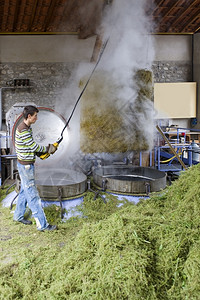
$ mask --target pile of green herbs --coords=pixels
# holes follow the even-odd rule
[[[41,244],[35,246],[36,238],[30,233],[35,231],[30,225],[28,239],[33,247],[22,247],[18,252],[18,257],[11,263],[0,267],[0,299],[99,299],[149,299],[153,300],[190,299],[199,299],[200,291],[200,264],[199,260],[200,250],[200,239],[199,235],[200,223],[200,165],[198,164],[183,172],[178,180],[161,193],[156,193],[146,200],[142,200],[136,205],[123,201],[123,205],[119,207],[117,197],[107,196],[105,204],[101,197],[94,200],[94,193],[88,193],[79,209],[81,216],[71,218],[64,223],[60,223],[58,232],[40,233],[33,233],[41,239]]]

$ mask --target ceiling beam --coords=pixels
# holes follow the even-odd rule
[[[176,3],[174,3],[167,8],[169,8],[165,14],[163,16],[162,14],[162,19],[166,19],[164,18],[171,15],[170,14],[174,9],[175,8],[177,7],[177,3],[178,5],[180,1],[183,1],[181,0],[177,0]]]
[[[26,3],[26,1],[24,0],[25,1],[21,1],[19,4],[18,12],[17,21],[15,24],[15,30],[18,31],[23,32],[23,27],[24,23],[23,22],[25,9]]]
[[[166,7],[166,11],[165,14],[161,14],[160,19],[158,20],[160,24],[158,30],[160,29],[161,31],[166,30],[164,31],[169,31],[166,29],[168,22],[168,17],[169,17],[171,12],[176,8],[177,8],[177,5],[183,0],[176,0],[175,4],[174,2],[170,5]],[[159,5],[163,5],[161,4],[159,3]],[[165,7],[160,7],[163,8]]]
[[[32,31],[31,30],[35,16],[36,11],[38,2],[38,0],[35,0],[34,2],[34,6],[32,12],[30,20],[28,27],[28,31]]]
[[[4,4],[0,4],[2,5],[2,9],[1,22],[1,30],[5,30],[6,32],[6,27],[8,19],[8,12],[9,6]]]
[[[200,29],[200,25],[195,31],[194,33],[199,33]]]
[[[80,33],[78,32],[0,32],[0,35],[77,35]]]
[[[0,0],[0,34],[12,34],[16,32],[23,34],[28,34],[28,32],[35,34],[41,34],[44,30],[47,34],[52,31],[53,35],[56,31],[60,30],[58,34],[62,34],[66,31],[71,34],[79,32],[80,37],[86,38],[91,35],[94,34],[102,15],[100,7],[103,2],[105,6],[115,0],[29,0]],[[179,33],[183,34],[192,33],[199,31],[200,25],[200,0],[148,0],[148,5],[146,5],[146,14],[153,19],[157,28],[155,32],[160,33]]]
[[[20,0],[16,0],[15,7],[15,14],[14,15],[12,27],[12,31],[15,31],[16,27],[15,29],[16,22],[17,24],[17,19],[19,14],[19,10]]]
[[[147,14],[150,16],[151,14],[153,22],[155,22],[155,26],[159,31],[159,25],[162,19],[162,15],[161,12],[164,7],[162,6],[163,4],[166,0],[161,0],[158,2],[159,1],[155,1],[156,3],[153,11]]]
[[[197,9],[196,13],[188,20],[186,22],[183,26],[180,27],[180,31],[183,31],[187,29],[190,25],[194,23],[194,22],[198,17],[200,20],[200,8],[198,9]]]
[[[67,29],[65,27],[71,24],[71,18],[73,18],[75,8],[77,4],[77,1],[73,0],[68,0],[66,1],[60,1],[59,5],[55,11],[53,15],[52,21],[53,22],[49,23],[49,28],[51,27],[53,31],[57,30],[61,30],[63,31]],[[68,29],[73,31],[73,29],[72,28]],[[76,24],[78,22],[77,18],[76,20]],[[47,28],[48,30],[48,27]]]
[[[179,22],[180,24],[180,20],[189,12],[187,11],[190,11],[192,6],[193,6],[198,2],[200,1],[198,0],[194,0],[196,1],[192,1],[192,4],[189,2],[187,7],[183,13],[179,14],[179,16],[177,16],[177,17],[174,22],[173,22],[168,26],[167,30],[169,30],[169,28],[174,28]]]
[[[155,33],[155,32],[150,34],[155,35],[191,35],[194,33],[192,32],[157,32]]]
[[[48,11],[48,15],[47,15],[43,28],[45,32],[46,30],[46,29],[48,26],[52,17],[55,7],[57,0],[52,0]]]
[[[152,10],[152,14],[155,18],[156,15],[154,15],[157,9],[158,10],[160,7],[161,9],[161,5],[167,0],[162,0],[158,3],[157,3],[153,11]]]
[[[62,20],[66,20],[67,16],[68,17],[70,18],[71,16],[71,14],[72,16],[77,5],[77,1],[70,0],[70,1],[68,0],[68,2],[67,6],[64,7],[63,13]]]

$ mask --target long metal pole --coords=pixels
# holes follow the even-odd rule
[[[78,98],[70,115],[70,116],[67,121],[61,133],[61,136],[55,144],[60,144],[63,139],[63,133],[66,128],[68,125],[73,115],[77,105],[78,105],[79,102],[84,92],[87,87],[87,84],[88,86],[90,80],[98,65],[105,49],[108,42],[109,38],[108,38],[103,45],[98,59],[96,63],[94,68],[93,68],[92,72],[89,77],[85,85]]]

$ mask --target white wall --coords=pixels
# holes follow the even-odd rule
[[[86,39],[78,39],[78,35],[4,35],[0,36],[0,63],[11,62],[25,62],[23,63],[32,62],[68,62],[89,61],[92,55],[95,42],[96,36]]]
[[[155,61],[191,61],[192,57],[192,35],[154,35],[155,57]]]
[[[43,62],[68,62],[89,61],[92,55],[93,50],[96,38],[96,36],[86,39],[78,39],[78,35],[4,35],[0,36],[0,62]],[[191,61],[192,53],[192,35],[153,35],[155,50],[155,61]]]

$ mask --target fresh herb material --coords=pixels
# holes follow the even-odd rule
[[[55,232],[37,232],[35,226],[26,226],[14,223],[7,208],[0,207],[0,224],[2,231],[1,235],[0,254],[1,261],[0,274],[0,299],[24,299],[28,300],[45,299],[90,299],[94,300],[109,299],[137,299],[166,300],[199,299],[200,273],[199,257],[200,253],[200,239],[199,234],[200,222],[199,218],[200,212],[200,163],[183,172],[180,177],[162,192],[152,194],[148,200],[141,200],[136,206],[124,200],[124,205],[118,206],[116,198],[111,195],[105,194],[106,204],[100,196],[94,201],[94,193],[89,192],[85,198],[83,204],[77,208],[81,215],[58,225],[59,230]]]
[[[133,89],[136,93],[129,99],[124,99],[123,90],[127,88],[126,86],[119,86],[119,84],[114,76],[108,72],[98,71],[94,74],[82,98],[81,105],[80,136],[80,144],[81,150],[85,153],[100,153],[104,152],[113,153],[123,153],[127,151],[140,150],[149,150],[149,139],[152,140],[154,138],[144,134],[144,123],[150,124],[152,121],[150,110],[152,111],[153,90],[153,79],[151,70],[140,69],[142,70],[133,71],[133,82],[129,89]],[[80,86],[83,86],[84,79],[80,81]]]

